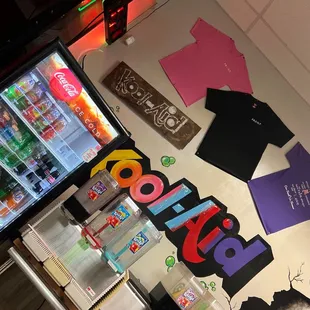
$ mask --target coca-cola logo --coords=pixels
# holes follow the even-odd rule
[[[80,95],[82,90],[82,86],[80,83],[71,71],[67,68],[63,68],[54,73],[52,78],[50,81],[50,87],[51,91],[56,98],[63,101],[68,102],[76,98]]]

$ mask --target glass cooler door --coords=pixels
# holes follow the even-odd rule
[[[69,171],[73,170],[83,161],[80,155],[71,146],[72,142],[76,141],[79,136],[83,137],[83,133],[88,133],[86,128],[80,125],[72,114],[64,104],[58,103],[48,90],[48,87],[43,78],[39,79],[40,75],[38,69],[34,69],[2,93],[2,97],[20,119],[24,121],[25,125],[37,138],[58,160]]]
[[[82,84],[69,67],[60,54],[53,52],[22,75],[4,89],[0,90],[0,230],[15,218],[20,213],[46,193],[68,175],[84,163],[92,160],[102,148],[119,135],[94,102]]]
[[[9,222],[16,217],[16,215],[33,203],[37,199],[48,191],[52,186],[65,177],[67,170],[64,166],[49,150],[38,138],[5,103],[3,100],[0,100],[0,228],[4,226]]]

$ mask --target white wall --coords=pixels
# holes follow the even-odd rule
[[[220,5],[266,56],[303,98],[310,104],[310,0],[216,0]]]

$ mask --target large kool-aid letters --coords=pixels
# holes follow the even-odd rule
[[[141,209],[152,221],[160,231],[165,231],[167,237],[177,248],[177,255],[179,260],[184,262],[195,275],[201,277],[216,274],[223,279],[223,289],[232,297],[255,276],[273,260],[271,247],[258,235],[246,242],[242,237],[238,235],[240,227],[238,220],[232,215],[227,213],[227,207],[212,196],[200,200],[197,188],[189,180],[183,179],[171,185],[165,175],[157,171],[152,171],[149,158],[134,146],[134,142],[131,140],[118,150],[114,151],[104,160],[92,169],[92,176],[100,169],[108,169],[113,176],[119,183],[123,189],[137,204]]]

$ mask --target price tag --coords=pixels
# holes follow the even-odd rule
[[[96,149],[92,148],[91,148],[85,152],[82,157],[83,157],[84,162],[88,163],[89,162],[94,158],[98,155],[96,154],[98,154]]]

